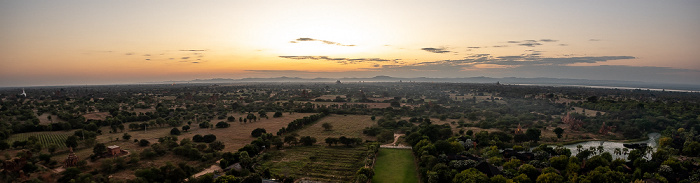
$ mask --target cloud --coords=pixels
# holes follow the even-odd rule
[[[421,48],[421,50],[422,50],[434,53],[447,53],[451,51],[449,51],[444,48]]]
[[[422,65],[394,66],[386,66],[379,69],[367,69],[373,73],[379,73],[396,77],[476,77],[480,76],[497,77],[508,77],[531,78],[545,77],[548,78],[569,78],[582,79],[605,80],[634,81],[669,83],[684,83],[697,85],[697,81],[694,78],[700,77],[700,71],[696,70],[680,69],[664,67],[647,67],[618,65],[582,66],[554,65],[531,65],[515,67],[516,66],[504,66],[483,64],[475,66],[447,65],[443,64],[426,64]],[[410,71],[422,71],[419,73]]]
[[[521,43],[518,41],[509,41],[506,43]]]
[[[145,54],[142,56],[152,56],[149,54]]]
[[[294,70],[243,70],[249,72],[267,73],[331,73],[329,72],[320,72],[312,71]]]
[[[540,39],[541,42],[556,42],[559,40],[547,39]]]
[[[589,41],[602,41],[599,39],[589,39]]]
[[[533,42],[527,42],[529,43],[525,43],[517,44],[521,46],[533,47],[537,46],[542,45],[541,43]]]
[[[184,51],[199,52],[205,51],[207,50],[199,49],[193,49],[189,50],[178,50],[180,51]]]
[[[468,47],[466,48],[473,49],[478,49],[482,47]]]
[[[182,57],[181,59],[185,60],[191,58],[189,57]]]
[[[484,64],[495,66],[520,67],[523,66],[552,66],[567,65],[579,63],[593,63],[604,62],[614,60],[635,59],[635,57],[629,56],[611,56],[589,57],[541,57],[539,51],[535,51],[531,54],[510,56],[493,56],[489,54],[477,54],[471,55],[459,60],[445,60],[426,62],[403,66],[403,67],[416,68],[427,67],[431,70],[438,69],[448,69],[452,67],[460,68],[461,67],[473,67]]]
[[[353,64],[365,62],[375,62],[373,63],[380,62],[381,62],[401,63],[400,59],[391,59],[369,58],[333,58],[325,56],[278,56],[281,58],[293,59],[298,60],[319,60],[334,61],[338,63],[345,64]]]
[[[129,52],[127,53],[124,54],[128,56],[135,54],[132,52]]]
[[[559,46],[568,46],[568,44],[559,44]]]
[[[310,38],[299,38],[294,41],[290,41],[290,43],[296,43],[306,41],[316,41],[321,42],[325,44],[333,45],[344,46],[350,46],[348,47],[357,46],[355,45],[347,45],[331,41],[325,40],[316,39]]]
[[[508,45],[493,45],[495,46],[491,46],[494,47],[498,48],[503,47],[508,47]]]

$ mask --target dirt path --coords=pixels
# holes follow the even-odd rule
[[[206,169],[205,169],[200,172],[193,175],[194,178],[196,178],[200,176],[204,175],[208,173],[214,173],[216,171],[223,171],[223,169],[218,165],[218,161],[217,164],[215,164]]]
[[[397,144],[398,140],[400,137],[406,135],[404,134],[394,134],[394,142],[390,144],[388,144],[380,145],[381,148],[390,148],[407,149],[412,149],[410,148],[412,147],[408,146]]]
[[[405,134],[394,134],[394,142],[391,144],[394,146],[396,146],[397,140],[398,142],[399,137],[403,136]]]

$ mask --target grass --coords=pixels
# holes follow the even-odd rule
[[[312,125],[295,132],[301,136],[311,136],[316,138],[319,144],[323,144],[326,138],[331,137],[336,137],[344,136],[350,138],[361,138],[364,140],[376,140],[376,138],[364,135],[362,131],[365,127],[369,127],[377,123],[371,120],[371,116],[363,115],[328,115],[318,121]],[[332,130],[326,131],[322,126],[323,123],[329,123],[333,126]]]
[[[304,178],[324,182],[352,182],[355,172],[360,168],[364,166],[364,161],[367,149],[363,146],[352,147],[336,146],[331,147],[319,145],[315,146],[301,146],[293,147],[282,150],[271,150],[267,152],[272,156],[269,160],[262,162],[263,166],[270,168],[272,174],[281,176],[294,177],[297,179]]]
[[[379,150],[376,162],[374,167],[375,175],[372,180],[373,183],[418,183],[418,181],[415,169],[414,159],[411,150],[405,149],[393,149],[383,148]]]

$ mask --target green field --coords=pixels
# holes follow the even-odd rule
[[[356,171],[360,168],[364,166],[364,161],[367,149],[363,146],[359,146],[350,148],[346,147],[332,147],[315,145],[317,146],[300,146],[288,148],[284,150],[273,150],[268,152],[273,156],[267,161],[263,162],[263,165],[270,168],[272,174],[282,176],[299,178],[307,178],[313,180],[325,182],[352,182]]]
[[[67,138],[71,133],[69,132],[32,132],[30,133],[26,133],[14,134],[9,137],[7,141],[11,144],[15,141],[23,141],[27,140],[30,136],[35,136],[40,140],[38,141],[42,146],[42,148],[47,148],[50,144],[54,144],[58,145],[59,148],[63,148],[67,146],[65,146],[65,141]]]
[[[383,148],[379,150],[376,162],[374,167],[375,175],[372,180],[373,183],[419,183],[416,175],[414,160],[411,150],[407,149],[391,149]]]

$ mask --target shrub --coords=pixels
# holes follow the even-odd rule
[[[222,122],[218,122],[216,125],[217,128],[226,128],[230,126],[231,125],[225,122],[221,121]]]

